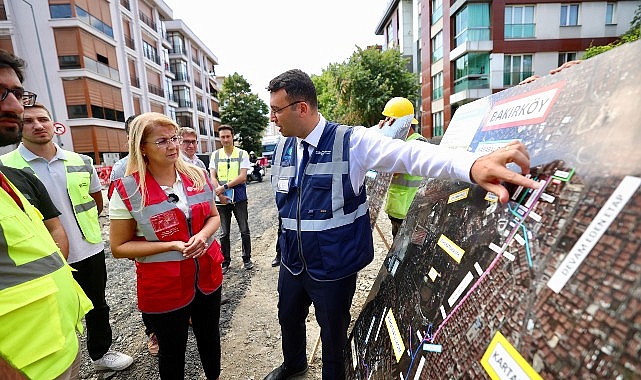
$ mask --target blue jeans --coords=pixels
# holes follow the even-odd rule
[[[220,215],[221,224],[220,229],[220,243],[224,259],[222,265],[227,267],[231,261],[230,250],[230,229],[232,212],[236,219],[240,231],[242,244],[242,254],[243,262],[248,262],[251,258],[251,241],[248,221],[247,200],[239,202],[221,205],[217,204],[217,208]]]

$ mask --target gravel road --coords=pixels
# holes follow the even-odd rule
[[[249,221],[252,240],[252,258],[256,267],[248,271],[242,268],[240,235],[234,220],[231,228],[232,253],[232,264],[223,281],[223,298],[227,297],[230,301],[221,307],[222,372],[220,379],[261,379],[282,361],[280,341],[280,327],[277,320],[277,290],[278,268],[272,268],[270,264],[275,254],[276,233],[278,224],[271,185],[265,181],[261,183],[252,182],[248,186],[249,208]],[[108,242],[109,222],[107,216],[101,216],[106,244],[108,278],[107,289],[107,302],[111,308],[110,318],[113,331],[113,342],[112,349],[126,353],[134,358],[133,364],[127,369],[118,373],[94,371],[87,353],[83,336],[81,339],[82,361],[80,379],[158,379],[157,359],[148,353],[142,320],[136,304],[135,270],[132,261],[125,259],[113,259]],[[360,272],[352,312],[352,320],[356,319],[388,250],[375,230],[375,261]],[[299,379],[321,379],[321,347],[313,354],[319,331],[312,309],[308,321],[308,357],[312,358],[309,371]],[[185,379],[205,379],[200,363],[193,334],[190,330],[186,356]],[[379,225],[391,245],[391,228],[384,214],[379,220]]]

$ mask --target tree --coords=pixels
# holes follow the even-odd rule
[[[250,85],[244,77],[237,73],[235,73],[226,77],[223,82],[219,97],[221,108],[221,120],[223,124],[227,124],[232,126],[235,132],[238,144],[243,150],[260,152],[262,144],[262,133],[267,126],[269,121],[267,115],[269,111],[268,106],[259,98],[257,94],[251,93]]]
[[[620,39],[611,43],[607,45],[599,46],[590,46],[586,51],[582,58],[587,59],[612,49],[616,47],[626,43],[635,41],[640,38],[641,28],[641,5],[639,5],[636,10],[632,20],[630,29],[622,35]]]
[[[330,64],[319,76],[313,75],[312,79],[317,89],[319,101],[319,109],[327,118],[344,124],[372,126],[377,123],[382,117],[381,113],[386,102],[391,98],[397,96],[402,96],[414,101],[418,96],[419,87],[417,75],[407,70],[408,59],[402,57],[401,53],[395,49],[381,51],[377,48],[362,49],[358,47],[347,62]]]

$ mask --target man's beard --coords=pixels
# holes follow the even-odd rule
[[[0,128],[0,148],[8,145],[15,144],[20,142],[22,137],[22,121],[19,128]]]

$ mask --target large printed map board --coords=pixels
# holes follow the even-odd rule
[[[440,145],[473,151],[490,151],[518,138],[528,147],[532,164],[531,175],[543,184],[538,191],[511,188],[512,200],[503,206],[478,186],[443,180],[424,181],[392,246],[375,285],[350,334],[346,362],[348,379],[439,379],[443,378],[542,379],[641,379],[641,187],[641,42],[624,46],[527,85],[514,87],[459,108]]]

